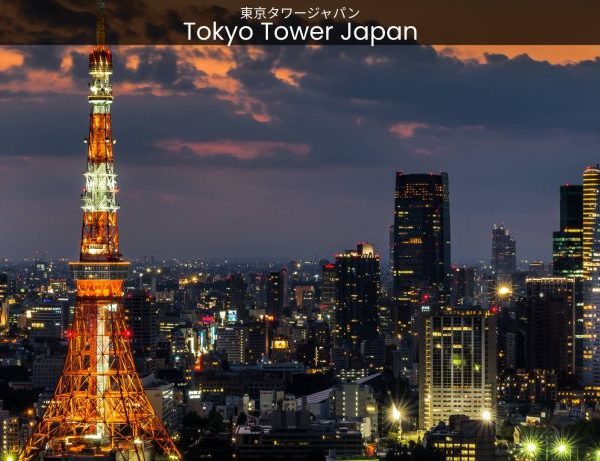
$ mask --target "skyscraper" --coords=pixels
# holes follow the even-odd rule
[[[516,270],[516,242],[511,236],[509,231],[505,228],[503,224],[493,225],[492,234],[492,258],[491,263],[493,276],[495,281],[500,283],[505,282],[509,283],[512,279],[512,275]]]
[[[453,269],[452,286],[452,306],[457,307],[468,307],[474,305],[475,289],[475,269],[472,267],[457,267]]]
[[[584,317],[583,249],[583,185],[562,185],[560,189],[560,230],[553,233],[553,274],[558,277],[564,277],[573,281],[573,341],[574,367],[573,372],[581,378],[583,367],[583,358],[586,340]]]
[[[583,175],[583,272],[584,276],[583,339],[584,348],[583,353],[583,361],[582,380],[585,386],[600,386],[600,166],[585,168]]]
[[[83,214],[79,261],[70,263],[77,290],[74,319],[68,335],[69,345],[64,367],[53,396],[41,420],[32,433],[19,457],[20,461],[30,461],[41,456],[64,460],[85,457],[89,459],[126,459],[130,461],[142,461],[150,458],[156,447],[171,459],[181,459],[181,455],[151,405],[135,369],[131,345],[131,332],[126,324],[122,301],[125,281],[130,265],[121,258],[117,220],[117,185],[114,167],[111,107],[113,101],[111,77],[112,73],[112,55],[105,43],[104,30],[104,1],[99,1],[96,42],[89,56],[90,92],[88,98],[90,109],[87,162],[82,200]]]
[[[132,332],[132,347],[137,371],[143,375],[156,371],[156,360],[159,331],[159,310],[155,299],[149,291],[142,289],[138,289],[127,293],[124,299],[124,310],[128,324]]]
[[[600,252],[598,248],[600,242],[598,238],[600,234],[599,222],[600,214],[600,164],[595,167],[588,167],[584,170],[583,177],[583,196],[582,207],[583,241],[582,245],[583,251],[583,269],[585,278],[590,279],[593,272],[600,267]]]
[[[574,294],[575,280],[561,277],[544,277],[540,278],[526,278],[525,317],[527,324],[524,329],[526,333],[526,366],[531,371],[538,369],[555,370],[560,373],[573,374],[575,369],[575,360],[574,337],[575,333],[574,318]]]
[[[271,272],[268,277],[266,291],[266,313],[275,317],[275,319],[279,319],[284,313],[287,306],[287,276],[286,269],[283,269],[278,272]]]
[[[441,421],[448,422],[451,415],[465,415],[473,419],[480,419],[486,415],[494,415],[496,405],[496,317],[488,311],[477,308],[454,310],[449,309],[420,316],[419,329],[419,428],[427,430]]]
[[[379,256],[371,245],[367,243],[359,243],[356,250],[348,250],[343,253],[336,255],[337,281],[336,330],[336,339],[353,349],[358,349],[362,341],[373,339],[377,334],[378,323],[377,314],[377,306],[380,288],[380,267]]]
[[[323,318],[328,324],[331,329],[334,329],[335,323],[335,314],[337,302],[337,270],[335,264],[331,263],[327,263],[322,266],[321,276],[320,299],[320,308]]]
[[[413,315],[421,304],[422,298],[426,299],[428,304],[437,307],[447,306],[450,301],[450,264],[451,260],[448,173],[434,174],[405,174],[399,171],[396,176],[393,248],[393,291],[395,307],[392,317],[396,331],[406,331]]]
[[[244,320],[246,317],[246,310],[245,306],[247,293],[247,285],[242,274],[236,273],[232,274],[229,274],[227,278],[227,309],[236,311],[238,320]]]
[[[555,276],[570,277],[583,277],[583,185],[564,185],[560,187],[560,230],[553,233],[553,272]]]

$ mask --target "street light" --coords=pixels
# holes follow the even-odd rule
[[[534,454],[537,450],[538,448],[536,444],[532,442],[528,442],[526,446],[526,451],[530,454]]]
[[[486,409],[482,411],[481,416],[482,420],[487,423],[488,421],[489,423],[492,419],[492,415],[490,410],[488,410]]]
[[[526,455],[530,458],[534,458],[538,450],[538,445],[537,443],[533,441],[528,441],[530,442],[526,442],[525,447],[524,446]]]
[[[393,404],[391,412],[392,420],[396,423],[398,432],[398,439],[401,439],[402,431],[402,415],[400,411],[397,406]]]
[[[567,441],[561,439],[556,442],[556,443],[554,447],[554,452],[560,457],[566,457],[570,455],[571,447]]]
[[[502,285],[497,289],[497,293],[500,297],[504,297],[510,295],[512,292],[512,290],[510,286],[506,285]]]

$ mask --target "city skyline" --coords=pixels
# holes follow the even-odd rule
[[[404,47],[277,46],[111,46],[105,0],[96,0],[93,46],[0,46],[0,137],[0,213],[9,217],[0,230],[6,254],[0,253],[0,456],[5,461],[172,461],[204,459],[219,461],[341,461],[346,460],[515,461],[600,459],[600,171],[599,152],[600,52],[579,48],[572,62],[564,62],[562,48],[530,48],[535,58],[517,52],[520,47],[491,48],[413,45]],[[258,15],[278,13],[257,6]],[[176,21],[173,8],[162,19]],[[290,15],[310,15],[290,7]]]
[[[506,58],[496,54],[471,62],[461,47],[452,58],[447,50],[428,47],[362,49],[354,47],[345,64],[343,47],[309,50],[303,47],[255,49],[254,56],[248,49],[209,47],[119,47],[114,81],[120,91],[116,116],[123,208],[129,210],[120,227],[129,258],[138,256],[211,258],[222,257],[330,257],[360,241],[370,241],[387,261],[387,230],[392,221],[395,172],[449,172],[454,264],[491,259],[490,226],[503,222],[519,244],[518,259],[552,260],[551,233],[559,227],[559,185],[579,182],[581,169],[596,162],[595,116],[591,110],[597,85],[589,69],[599,65],[596,61],[575,61],[572,65],[537,61],[521,56]],[[77,249],[64,236],[75,238],[78,183],[73,180],[83,168],[84,104],[79,80],[85,65],[85,51],[80,47],[1,48],[5,79],[0,85],[7,103],[0,108],[7,116],[1,132],[5,141],[0,157],[0,193],[12,199],[2,201],[0,212],[9,218],[0,235],[13,243],[1,256],[13,258],[32,256],[34,251],[45,251],[52,257],[72,257]],[[430,77],[443,93],[424,93],[415,80],[400,72],[410,63],[418,64],[422,70],[464,76],[460,85]],[[373,86],[350,83],[370,78],[369,70],[377,70],[378,91]],[[542,117],[548,97],[565,109]],[[36,128],[40,136],[24,136],[23,124]],[[509,89],[496,75],[500,72],[513,79]],[[518,97],[521,93],[533,98],[525,108]],[[420,92],[421,102],[415,107],[412,90]],[[570,97],[558,92],[566,84]],[[149,229],[141,237],[136,229]],[[53,83],[42,86],[42,77]],[[534,83],[543,76],[543,86]]]

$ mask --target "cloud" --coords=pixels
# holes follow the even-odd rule
[[[155,146],[169,153],[184,156],[191,154],[197,157],[204,158],[211,158],[222,156],[246,162],[259,159],[272,158],[278,155],[289,155],[297,157],[306,157],[310,151],[310,147],[308,144],[273,141],[238,141],[230,140],[208,141],[187,141],[179,139],[156,140]]]
[[[158,199],[161,203],[176,203],[184,201],[187,197],[177,194],[170,192],[161,192],[156,194]]]
[[[416,122],[397,122],[390,126],[389,132],[403,139],[412,138],[415,134],[418,129],[427,128],[430,126],[429,124]]]
[[[113,124],[117,141],[115,152],[124,208],[125,229],[152,228],[142,242],[132,238],[132,252],[139,254],[161,241],[163,255],[182,255],[191,247],[200,254],[218,255],[227,249],[265,254],[330,254],[358,240],[374,241],[380,253],[387,245],[385,231],[392,217],[394,171],[448,171],[450,175],[453,251],[457,261],[489,258],[489,225],[502,220],[516,232],[522,256],[550,258],[550,232],[557,227],[558,184],[579,181],[583,165],[597,162],[600,95],[600,60],[561,64],[539,61],[523,55],[485,54],[483,59],[466,59],[423,46],[374,47],[303,46],[233,47],[203,46],[157,47],[115,47]],[[88,47],[47,47],[48,51],[0,47],[0,53],[10,49],[11,65],[0,74],[1,164],[10,166],[0,191],[6,196],[18,196],[20,202],[3,206],[16,217],[48,187],[57,198],[44,197],[47,210],[58,210],[54,231],[45,236],[44,248],[69,231],[63,222],[68,212],[77,215],[88,120],[86,73]],[[170,223],[188,219],[190,226],[173,242],[163,242]],[[14,223],[0,237],[16,240],[23,231]],[[191,206],[197,215],[209,216],[210,225],[189,218]],[[31,157],[31,169],[12,160]],[[243,238],[231,229],[252,228]],[[164,223],[150,222],[155,215],[165,215]],[[198,245],[197,234],[211,237]]]
[[[487,61],[486,55],[493,54],[501,54],[511,58],[522,55],[527,55],[533,59],[539,61],[547,61],[553,64],[572,64],[584,61],[593,60],[600,55],[600,46],[596,45],[434,45],[434,47],[441,55],[455,57],[466,62],[476,62],[482,64]]]
[[[5,71],[9,69],[14,67],[18,67],[22,65],[25,59],[24,55],[19,51],[13,49],[7,48],[0,48],[0,71]]]
[[[223,101],[230,103],[235,114],[249,117],[261,123],[271,122],[271,118],[264,102],[251,96],[248,91],[230,72],[238,66],[235,52],[232,48],[224,46],[125,46],[113,47],[115,95],[147,95],[159,97],[185,96],[204,91]],[[84,94],[88,91],[82,77],[87,74],[88,46],[50,46],[0,47],[0,70],[7,71],[0,78],[0,91],[5,99],[49,98],[53,95]],[[261,48],[249,47],[244,52],[244,57],[251,61],[262,56]],[[293,73],[290,78],[299,77]]]
[[[282,82],[294,87],[299,87],[301,79],[307,74],[304,72],[299,72],[289,68],[280,67],[272,70],[273,75]]]

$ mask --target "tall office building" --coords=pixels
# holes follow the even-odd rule
[[[583,185],[564,185],[560,187],[560,230],[553,233],[553,271],[554,275],[564,277],[583,277]]]
[[[583,357],[586,339],[584,320],[584,307],[583,258],[583,185],[562,185],[560,189],[560,230],[553,233],[553,275],[557,277],[564,277],[573,280],[573,335],[574,373],[581,378],[583,367]]]
[[[484,414],[494,414],[496,405],[496,317],[486,310],[478,308],[454,310],[448,309],[420,316],[419,327],[419,423],[420,429],[429,429],[441,421],[448,423],[450,416],[459,414],[474,419],[481,419]]]
[[[583,196],[582,207],[583,235],[582,240],[583,266],[584,278],[589,279],[592,277],[592,273],[600,268],[600,252],[598,247],[600,231],[599,227],[600,209],[600,165],[593,167],[588,167],[584,170],[583,177]]]
[[[218,352],[224,353],[229,364],[239,364],[246,363],[247,341],[247,330],[242,326],[238,325],[233,327],[218,327],[215,348]]]
[[[267,314],[271,315],[278,319],[283,315],[287,307],[287,272],[285,268],[278,272],[271,272],[268,277],[266,295],[266,310]]]
[[[136,289],[126,294],[124,298],[124,311],[131,333],[131,341],[137,372],[143,375],[156,371],[156,361],[159,332],[159,308],[151,292],[144,289]]]
[[[512,274],[516,271],[516,242],[511,236],[509,231],[501,224],[499,225],[494,225],[492,231],[492,257],[491,264],[493,277],[496,282],[510,282],[512,278]]]
[[[320,309],[323,319],[329,325],[330,329],[335,330],[335,314],[337,302],[337,270],[335,264],[331,263],[327,263],[322,266],[321,273],[320,300]]]
[[[448,173],[434,174],[404,174],[399,171],[396,176],[393,248],[393,291],[395,306],[393,314],[394,330],[398,332],[406,331],[412,317],[418,311],[424,299],[431,307],[445,307],[450,303],[450,262],[451,260]]]
[[[457,307],[466,307],[474,305],[475,289],[475,269],[472,267],[453,267],[452,288],[452,306]]]
[[[268,356],[269,346],[269,336],[268,332],[269,328],[268,322],[254,322],[243,327],[246,332],[246,340],[244,352],[245,356],[245,363],[258,363],[263,358]]]
[[[394,224],[391,224],[388,229],[389,259],[389,273],[393,278],[394,251],[394,228],[395,230]]]
[[[582,381],[585,386],[600,386],[600,166],[585,168],[583,175],[583,272],[584,276],[583,339],[584,348],[583,353],[583,360]]]
[[[247,285],[242,274],[235,273],[233,274],[229,274],[227,278],[227,306],[228,310],[236,311],[238,320],[246,318],[246,310],[245,305],[247,293]]]
[[[378,328],[377,307],[380,289],[380,266],[379,255],[375,253],[374,248],[369,243],[359,243],[356,250],[348,250],[336,256],[337,280],[336,339],[354,349],[358,349],[362,341],[376,338]]]
[[[574,339],[575,333],[574,318],[574,294],[575,280],[561,277],[544,277],[540,278],[526,278],[525,317],[527,325],[523,328],[526,332],[526,366],[531,371],[536,369],[555,370],[560,373],[573,374],[575,370],[575,346]]]

